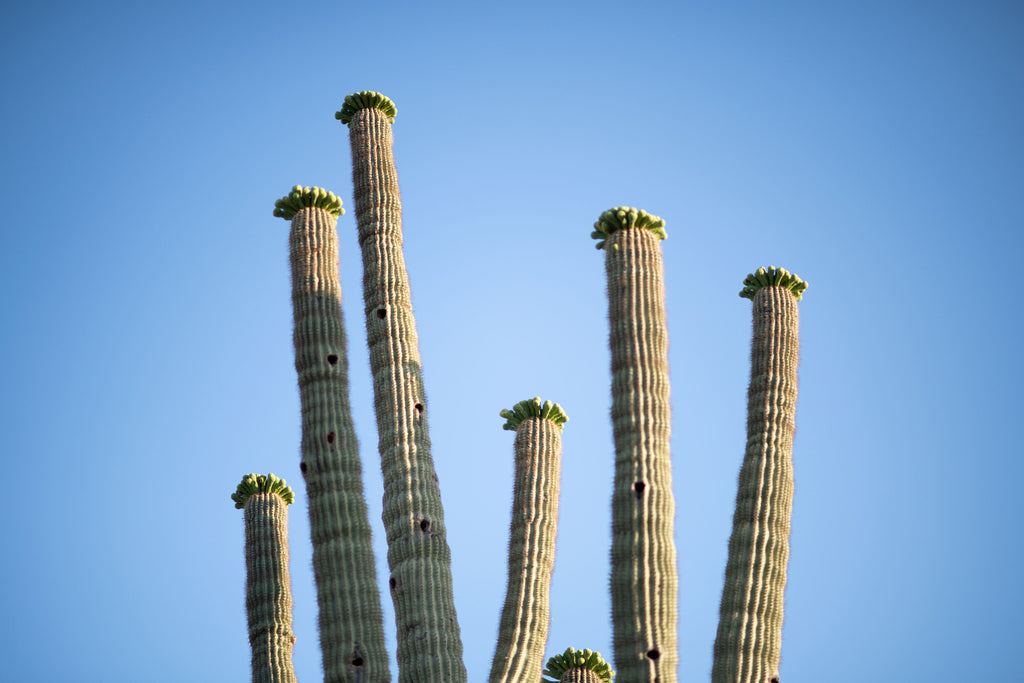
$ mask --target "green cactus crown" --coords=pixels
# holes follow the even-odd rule
[[[273,473],[262,475],[253,473],[244,476],[235,493],[230,496],[235,502],[235,507],[242,510],[250,496],[257,493],[276,493],[283,499],[286,504],[292,504],[294,500],[294,493],[285,480],[277,477]]]
[[[668,236],[664,229],[665,221],[659,217],[632,207],[619,206],[603,212],[594,226],[595,230],[591,234],[592,238],[600,240],[596,245],[596,249],[603,249],[608,238],[615,231],[633,228],[646,228],[663,240]]]
[[[744,286],[738,296],[746,298],[753,299],[759,289],[765,286],[779,286],[791,291],[797,301],[801,301],[804,290],[808,287],[808,283],[795,274],[790,272],[783,268],[773,266],[759,268],[753,273],[748,274],[743,282]]]
[[[314,207],[326,210],[336,217],[345,213],[342,207],[342,200],[332,192],[327,191],[322,188],[296,185],[289,194],[275,202],[274,216],[290,220],[303,208]]]
[[[515,431],[521,422],[530,417],[537,417],[552,420],[561,431],[564,423],[568,421],[568,417],[559,404],[553,403],[549,400],[542,402],[539,396],[518,402],[511,410],[507,409],[500,410],[499,415],[507,420],[503,426],[505,430]]]
[[[546,667],[542,673],[555,681],[559,681],[566,671],[580,667],[591,670],[604,681],[611,681],[615,674],[608,663],[601,657],[600,653],[589,649],[579,650],[569,647],[564,653],[553,656],[548,661]]]
[[[389,123],[393,124],[397,111],[396,107],[391,99],[378,92],[368,91],[363,91],[346,96],[341,109],[335,113],[335,118],[347,125],[357,111],[367,108],[377,108],[388,117]]]

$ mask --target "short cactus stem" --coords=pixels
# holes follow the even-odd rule
[[[292,607],[291,583],[288,564],[287,509],[293,498],[291,490],[284,485],[284,481],[270,475],[247,475],[232,498],[238,507],[244,509],[246,576],[246,606],[251,650],[252,679],[254,683],[296,683],[292,661],[295,637],[292,631]],[[277,487],[266,485],[271,477],[283,486]]]
[[[325,683],[389,681],[388,658],[384,643],[383,620],[357,442],[351,414],[348,378],[347,342],[342,315],[335,213],[321,207],[307,207],[292,216],[290,238],[295,360],[302,411],[301,468],[306,483],[313,551],[313,565],[319,611],[319,626]]]
[[[375,105],[354,110],[348,122],[352,154],[355,206],[362,257],[365,312],[384,487],[383,516],[388,546],[389,583],[395,608],[397,632],[399,679],[402,683],[463,683],[466,679],[462,645],[453,596],[451,561],[438,480],[432,459],[428,427],[428,408],[423,384],[416,328],[411,303],[411,292],[402,249],[401,202],[392,146],[391,116]]]
[[[747,445],[741,469],[715,644],[712,683],[757,682],[778,681],[793,488],[792,451],[797,394],[798,336],[798,293],[782,284],[760,286],[753,296],[753,338],[751,356],[751,377],[748,392]]]
[[[636,225],[609,231],[605,245],[608,286],[612,387],[612,415],[615,450],[615,471],[612,504],[611,596],[615,664],[623,681],[675,683],[678,675],[677,628],[678,611],[677,604],[678,580],[673,530],[675,509],[671,478],[668,346],[660,240],[664,235]]]
[[[521,420],[517,425],[514,445],[515,477],[510,532],[507,592],[500,620],[497,646],[489,679],[490,683],[517,683],[523,681],[538,681],[542,673],[543,656],[548,634],[550,610],[550,588],[554,561],[558,511],[561,447],[561,424],[548,417],[534,416]]]
[[[557,680],[561,683],[609,683],[615,676],[615,672],[599,653],[588,649],[578,650],[570,647],[564,652],[554,656],[549,659],[543,672],[542,683],[553,683]]]

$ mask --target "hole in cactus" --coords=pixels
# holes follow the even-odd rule
[[[774,676],[770,679],[770,683],[780,683],[780,679],[779,676]]]
[[[426,519],[422,519],[419,525],[420,529],[424,532],[428,532],[430,527],[430,522]]]
[[[645,488],[645,483],[641,481],[634,482],[633,488],[635,495],[637,499],[641,499]]]
[[[327,435],[327,440],[328,444],[333,444],[335,440],[335,432],[329,432]]]
[[[413,406],[417,413],[417,416],[421,416],[424,411],[424,407],[421,403],[417,403]]]
[[[650,659],[656,661],[660,656],[659,650],[655,648],[648,651],[645,655]]]
[[[397,583],[396,579],[392,576],[389,580],[389,586],[391,590],[395,590]]]
[[[377,309],[376,310],[376,314],[378,318],[379,319],[383,319],[385,318],[387,314],[386,309],[385,307],[381,307]]]
[[[335,354],[331,354],[327,356],[327,358],[328,363],[332,366],[336,365],[338,361],[338,356]]]
[[[360,656],[355,656],[351,661],[352,666],[355,667],[362,667],[363,665],[363,660]]]
[[[301,462],[300,465],[300,471],[304,474],[306,473],[307,469],[307,465],[305,462]]]

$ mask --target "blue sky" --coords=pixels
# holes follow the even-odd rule
[[[801,311],[801,383],[794,453],[796,484],[781,671],[784,682],[1019,680],[1017,615],[1024,607],[1019,516],[1024,449],[1013,435],[1022,370],[1016,302],[1024,210],[1024,9],[1014,2],[718,3],[313,3],[213,2],[202,3],[42,2],[8,8],[0,32],[3,228],[2,446],[9,478],[0,635],[10,680],[89,682],[248,681],[241,514],[228,498],[244,473],[273,471],[296,487],[290,525],[298,676],[308,682],[320,677],[308,527],[298,457],[300,414],[292,355],[286,223],[271,216],[274,201],[296,183],[331,188],[350,210],[338,223],[355,414],[371,518],[379,521],[381,495],[354,226],[347,130],[332,117],[346,94],[367,88],[389,94],[399,107],[393,135],[404,204],[405,245],[428,393],[433,450],[445,502],[457,602],[470,680],[486,678],[503,597],[513,446],[497,411],[538,394],[566,409],[561,508],[549,654],[571,645],[611,652],[607,587],[611,462],[606,304],[601,256],[588,235],[601,210],[625,203],[662,216],[670,340],[682,680],[708,680],[745,420],[750,335],[749,302],[736,296],[746,273],[760,265],[783,265],[810,281]],[[378,562],[384,567],[383,531],[377,525]]]

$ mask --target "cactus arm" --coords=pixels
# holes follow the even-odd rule
[[[753,295],[753,339],[751,357],[751,377],[748,393],[747,445],[741,469],[714,651],[712,683],[778,682],[784,595],[788,557],[793,485],[792,451],[797,393],[798,335],[798,297],[807,286],[804,282],[797,292],[783,284],[759,285]]]
[[[292,660],[295,637],[292,631],[292,596],[288,563],[287,506],[293,501],[293,494],[284,481],[275,477],[251,474],[245,477],[232,497],[237,508],[244,509],[246,574],[246,601],[253,683],[296,683]]]
[[[384,487],[383,518],[386,531],[391,590],[397,625],[399,680],[403,683],[460,683],[466,680],[462,643],[453,599],[451,562],[439,486],[430,449],[426,403],[409,284],[402,251],[401,203],[392,147],[391,116],[376,106],[365,106],[353,112],[348,123],[352,153],[355,205],[364,271],[364,300]]]
[[[499,634],[490,676],[490,683],[514,683],[540,680],[544,651],[548,634],[550,610],[550,583],[554,564],[558,509],[562,425],[554,419],[537,415],[518,421],[514,445],[515,463],[515,477],[510,532],[507,592],[499,624]]]
[[[337,213],[329,207],[300,205],[291,218],[290,243],[295,357],[302,411],[301,470],[306,482],[313,549],[313,565],[319,611],[319,626],[325,683],[389,681],[388,659],[384,644],[383,619],[356,438],[349,403],[347,344],[341,309],[336,224]]]
[[[608,285],[612,387],[612,415],[615,450],[615,470],[612,509],[611,589],[614,659],[623,680],[677,682],[677,603],[678,581],[673,531],[675,505],[671,486],[669,385],[663,271],[659,240],[664,237],[663,221],[654,221],[658,229],[646,229],[622,206],[604,213],[599,223],[608,223],[609,213],[624,213],[633,225],[608,231],[604,244]]]

